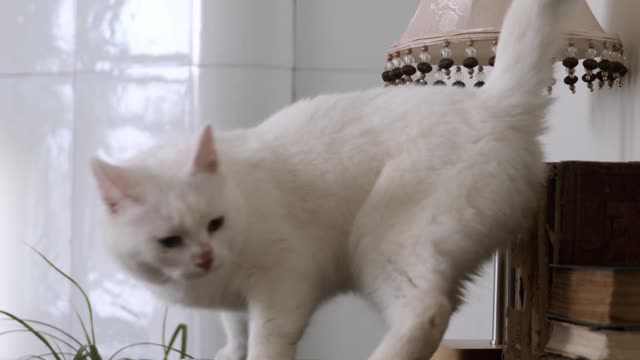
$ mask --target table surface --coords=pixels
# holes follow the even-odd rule
[[[437,352],[432,356],[431,360],[501,360],[502,356],[502,350],[503,346],[497,346],[493,345],[487,340],[445,340],[442,343]]]

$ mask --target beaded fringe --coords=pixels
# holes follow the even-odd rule
[[[563,63],[567,73],[564,82],[572,93],[576,93],[576,85],[581,78],[591,92],[594,92],[594,83],[598,80],[598,89],[618,87],[622,87],[624,78],[628,71],[626,59],[621,44],[614,44],[610,47],[607,43],[603,43],[603,50],[599,58],[593,43],[589,43],[589,47],[585,52],[582,63],[585,72],[580,78],[575,69],[580,63],[578,50],[570,39]],[[413,49],[404,50],[404,55],[399,51],[387,55],[387,61],[382,76],[385,86],[398,86],[411,84],[423,86],[428,85],[427,75],[435,70],[431,63],[432,58],[429,53],[429,49],[426,45],[421,47],[416,60]],[[485,76],[484,67],[477,58],[477,51],[472,40],[466,43],[465,56],[461,64],[455,64],[449,42],[444,41],[440,50],[440,58],[436,65],[433,86],[446,86],[448,81],[451,86],[462,88],[466,86],[463,68],[465,68],[469,79],[475,79],[474,87],[482,87],[485,83]],[[491,48],[492,54],[488,61],[488,65],[493,67],[495,62],[497,42],[497,38],[493,43]],[[555,79],[549,85],[548,90],[550,94],[555,83]]]

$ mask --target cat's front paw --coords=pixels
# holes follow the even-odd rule
[[[246,349],[242,349],[237,347],[224,347],[223,349],[219,350],[215,356],[214,360],[246,360]]]

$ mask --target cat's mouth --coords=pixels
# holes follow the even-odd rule
[[[202,259],[194,265],[198,266],[197,267],[206,271],[210,270],[210,269],[213,264],[213,259],[212,257],[208,257],[203,259]]]
[[[206,275],[210,273],[215,270],[217,263],[211,257],[206,259],[202,259],[194,264],[196,269],[183,273],[183,278],[190,280],[197,279]]]

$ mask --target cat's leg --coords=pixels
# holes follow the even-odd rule
[[[449,258],[441,252],[438,240],[443,239],[452,243],[459,234],[455,234],[455,223],[435,235],[432,230],[438,221],[438,208],[433,209],[425,200],[431,194],[427,177],[415,171],[409,172],[411,161],[401,159],[388,164],[381,174],[374,188],[357,217],[350,241],[350,252],[358,290],[371,300],[381,310],[389,328],[382,341],[368,360],[427,360],[435,352],[446,330],[452,311],[456,308],[455,297],[457,285],[456,271],[451,269]]]
[[[369,235],[368,246],[364,246],[359,264],[363,266],[360,281],[361,291],[371,299],[382,312],[388,327],[387,333],[369,360],[428,360],[437,349],[447,328],[451,314],[457,306],[456,289],[457,281],[448,268],[448,260],[435,253],[419,228],[419,222],[411,221],[411,215],[405,213],[402,220],[397,220],[400,228],[389,225],[386,230],[378,229]],[[407,230],[413,227],[413,231]]]
[[[246,313],[242,312],[222,312],[221,317],[222,322],[226,337],[226,345],[215,355],[215,360],[245,360],[247,355],[248,333],[248,321]]]
[[[384,316],[389,327],[388,331],[381,342],[372,355],[368,360],[429,360],[438,347],[447,328],[451,313],[451,305],[447,298],[435,293],[424,293],[420,296],[414,296],[406,298],[395,296],[390,293],[384,301],[388,302],[387,307],[384,311]]]
[[[249,308],[249,343],[247,360],[294,360],[296,350],[296,346],[309,322],[311,316],[317,302],[307,289],[290,287],[286,289],[280,288],[273,288],[250,299]]]

